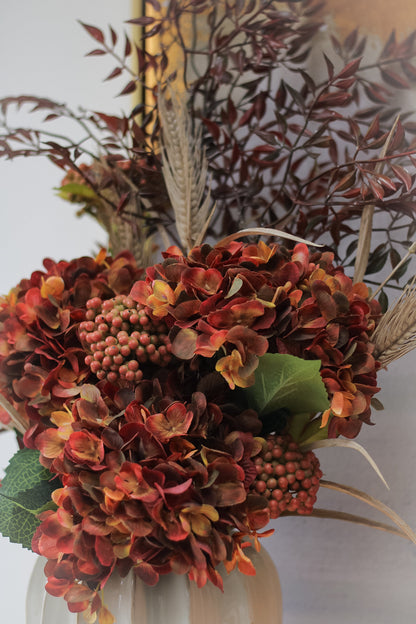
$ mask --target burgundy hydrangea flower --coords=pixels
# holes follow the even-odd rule
[[[45,271],[35,271],[30,278],[24,280],[0,301],[0,390],[6,397],[32,425],[41,426],[42,421],[48,422],[50,412],[61,407],[67,399],[79,393],[79,385],[86,381],[90,372],[84,361],[85,353],[77,333],[77,327],[85,318],[87,300],[96,295],[104,299],[128,292],[133,282],[141,274],[128,252],[113,259],[100,252],[96,259],[85,257],[68,262],[63,261],[56,263],[48,259],[44,261]]]
[[[312,512],[321,473],[313,453],[304,457],[284,436],[268,441],[258,438],[263,425],[255,411],[241,407],[241,394],[232,391],[253,385],[259,358],[266,353],[281,353],[321,361],[320,373],[330,400],[330,408],[323,414],[322,427],[329,423],[329,436],[356,436],[363,421],[369,421],[371,398],[376,391],[376,369],[371,338],[381,311],[363,284],[353,284],[329,252],[309,252],[305,244],[296,245],[292,252],[278,245],[231,243],[224,247],[199,246],[185,256],[175,246],[163,253],[164,261],[148,268],[142,278],[130,256],[82,258],[69,263],[45,261],[45,269],[22,281],[0,304],[0,390],[29,421],[24,444],[40,451],[40,462],[55,475],[60,486],[52,495],[58,510],[45,512],[33,539],[33,549],[49,559],[46,569],[49,593],[65,597],[71,610],[106,614],[99,592],[115,568],[123,575],[131,569],[147,583],[155,584],[161,575],[171,572],[185,573],[202,587],[208,580],[221,587],[218,563],[253,575],[253,566],[242,550],[248,535],[258,544],[258,531],[284,511]],[[282,452],[284,461],[268,457]]]
[[[164,321],[169,329],[173,352],[178,358],[192,362],[199,358],[214,358],[216,370],[225,378],[231,389],[253,385],[259,356],[267,352],[289,353],[305,359],[318,359],[322,361],[321,375],[331,401],[331,407],[323,416],[323,427],[329,421],[329,436],[341,434],[350,437],[357,435],[363,421],[369,421],[371,397],[377,392],[376,381],[377,364],[372,354],[373,348],[370,338],[380,314],[379,304],[370,298],[367,287],[363,283],[355,284],[344,273],[343,268],[334,266],[332,252],[310,252],[305,244],[297,244],[291,253],[282,247],[260,243],[253,245],[233,242],[224,247],[211,247],[207,245],[193,249],[186,258],[175,246],[164,254],[165,261],[147,269],[146,279],[135,282],[130,297],[151,314]]]
[[[270,518],[266,498],[248,493],[257,474],[254,459],[262,449],[262,441],[254,436],[262,427],[254,412],[237,415],[245,430],[233,430],[234,418],[215,403],[209,403],[202,392],[194,392],[189,402],[182,402],[162,391],[159,384],[140,383],[135,396],[122,390],[114,395],[110,386],[100,383],[100,387],[85,384],[81,389],[81,396],[73,401],[72,411],[56,411],[51,416],[53,426],[40,433],[35,440],[42,462],[61,479],[62,487],[52,494],[59,510],[46,512],[33,540],[33,549],[49,559],[47,588],[52,594],[64,596],[73,611],[82,611],[93,603],[99,607],[96,591],[76,594],[77,582],[81,581],[86,589],[102,587],[115,567],[124,575],[131,569],[148,584],[156,583],[160,575],[173,571],[187,574],[201,586],[209,580],[221,587],[221,578],[215,569],[221,561],[233,559],[233,550],[240,548],[231,533],[236,528],[240,534],[255,534]]]

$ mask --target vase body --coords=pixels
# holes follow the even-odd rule
[[[123,579],[114,574],[105,586],[104,593],[105,602],[115,618],[115,624],[282,624],[282,604],[279,577],[273,562],[267,552],[263,548],[259,554],[253,551],[249,554],[256,569],[256,576],[246,576],[235,570],[228,575],[222,567],[220,571],[224,582],[224,593],[210,583],[200,589],[185,576],[171,574],[161,577],[159,583],[153,587],[147,586],[132,573]],[[26,624],[85,624],[81,614],[70,614],[64,600],[50,596],[44,591],[45,577],[43,573],[44,560],[40,559],[36,564],[29,584],[26,607]]]

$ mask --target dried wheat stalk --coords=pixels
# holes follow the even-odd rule
[[[201,233],[206,231],[210,217],[210,194],[202,201],[206,186],[208,166],[201,139],[201,131],[193,132],[191,119],[184,99],[170,85],[166,91],[160,93],[158,100],[159,115],[162,128],[162,135],[161,139],[163,172],[169,197],[174,211],[177,231],[183,247],[188,250],[201,241]]]
[[[374,355],[380,362],[384,366],[404,355],[416,347],[416,278],[413,278],[412,282],[405,288],[402,294],[395,304],[385,313],[372,337],[372,341],[375,346]]]

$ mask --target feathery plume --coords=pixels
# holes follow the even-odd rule
[[[402,294],[395,304],[385,313],[371,339],[375,347],[374,355],[380,362],[384,366],[401,357],[416,347],[416,277],[407,285]]]
[[[210,194],[202,201],[206,186],[208,166],[201,139],[201,130],[194,132],[186,104],[182,96],[169,85],[168,89],[169,101],[166,91],[160,93],[158,103],[162,132],[161,140],[163,171],[167,189],[175,215],[176,226],[180,240],[185,250],[189,250],[200,241],[201,233],[206,231],[211,214],[209,214]]]

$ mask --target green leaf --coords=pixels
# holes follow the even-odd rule
[[[19,543],[24,547],[30,549],[33,535],[39,523],[38,514],[46,509],[55,508],[50,495],[60,484],[47,469],[39,463],[39,451],[24,449],[18,451],[12,458],[5,472],[5,476],[0,487],[0,533],[4,536],[9,538],[11,542]]]
[[[332,418],[331,414],[328,421],[325,427],[321,426],[322,418],[314,418],[303,431],[302,434],[297,441],[298,443],[303,445],[308,444],[321,440],[326,440],[328,436],[329,423]]]
[[[311,413],[297,413],[292,416],[288,432],[295,441],[297,442],[302,439],[302,435],[305,429],[311,421]]]
[[[67,200],[68,195],[74,195],[81,198],[86,199],[93,199],[97,197],[95,191],[90,187],[84,184],[74,183],[68,183],[58,188],[59,196]]]
[[[39,463],[40,452],[29,449],[24,449],[18,451],[11,459],[9,464],[5,471],[5,475],[0,492],[11,497],[15,497],[24,492],[42,483],[48,483],[53,476],[48,470]]]
[[[303,413],[315,413],[323,411],[330,406],[325,386],[320,375],[321,362],[317,360],[305,360],[288,354],[266,354],[259,359],[259,365],[255,372],[255,384],[245,390],[250,406],[257,410],[261,416],[283,408],[289,410],[292,414]]]
[[[388,297],[384,290],[382,290],[379,296],[379,298],[378,300],[381,307],[382,312],[384,313],[387,311],[389,303],[388,301]]]
[[[371,407],[376,410],[379,411],[380,411],[384,410],[384,406],[378,398],[374,397],[372,397],[371,402]]]
[[[243,280],[237,275],[234,279],[230,288],[225,298],[226,299],[230,298],[238,292],[243,285]]]
[[[297,443],[302,445],[307,444],[321,440],[326,440],[328,437],[328,433],[329,423],[332,418],[330,414],[328,422],[325,427],[321,426],[322,421],[321,417],[314,418],[309,414],[295,414],[291,419],[288,432]]]

